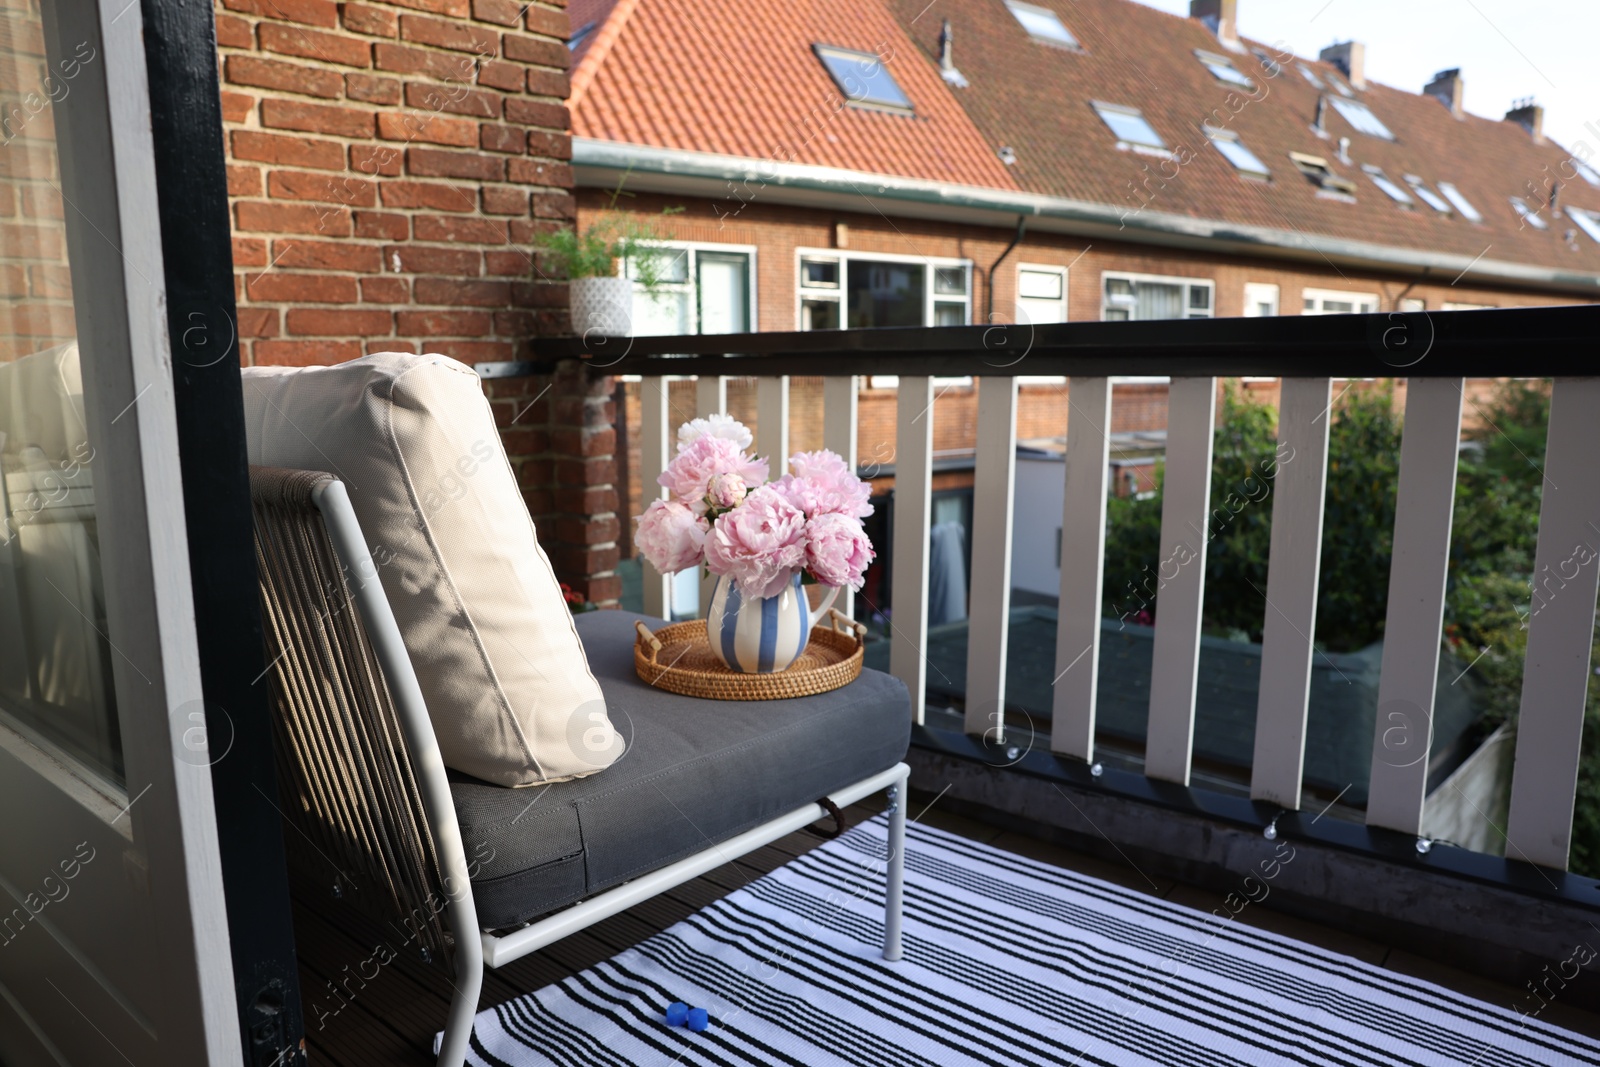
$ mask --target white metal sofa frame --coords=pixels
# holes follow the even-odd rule
[[[440,1067],[459,1067],[465,1059],[486,965],[498,968],[828,816],[821,802],[813,802],[713,846],[504,934],[483,932],[477,920],[467,862],[447,775],[416,676],[343,483],[326,473],[252,467],[251,476],[265,625],[272,664],[280,778],[295,792],[297,826],[325,861],[330,850],[361,872],[392,913],[427,896],[432,930],[417,930],[420,942],[452,948],[435,918],[441,896],[453,940],[455,991],[436,1061]],[[900,960],[906,766],[904,762],[832,793],[828,799],[841,808],[887,788],[890,797],[883,958]],[[354,602],[355,617],[342,609]]]

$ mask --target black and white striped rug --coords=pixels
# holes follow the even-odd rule
[[[487,1065],[709,1065],[713,1067],[1072,1064],[1125,1067],[1241,1065],[1536,1067],[1600,1064],[1600,1043],[1523,1015],[1539,1003],[1490,1004],[1288,939],[928,828],[911,826],[907,852],[903,961],[889,965],[880,959],[885,822],[881,817],[817,849],[587,972],[478,1015],[469,1063]],[[662,1012],[675,999],[710,1010],[712,1027],[699,1034],[665,1025]]]

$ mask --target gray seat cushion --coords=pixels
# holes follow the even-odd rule
[[[676,861],[894,765],[905,756],[909,741],[910,705],[905,686],[892,676],[869,670],[842,689],[807,698],[746,702],[701,700],[665,692],[642,683],[633,668],[634,621],[661,622],[618,610],[578,615],[577,626],[592,671],[600,684],[612,723],[625,739],[626,751],[612,766],[583,779],[517,789],[494,786],[451,771],[452,791],[466,851],[479,920],[487,928],[506,928]]]

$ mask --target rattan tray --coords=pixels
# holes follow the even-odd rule
[[[785,670],[773,673],[742,673],[729,670],[710,648],[705,621],[695,620],[671,624],[653,632],[641,621],[636,623],[635,666],[638,676],[652,686],[682,695],[723,700],[770,700],[814,695],[842,687],[857,678],[862,670],[865,627],[830,608],[830,626],[814,627],[805,651]]]

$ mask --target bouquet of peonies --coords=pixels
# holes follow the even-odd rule
[[[868,484],[857,478],[840,456],[828,450],[796,453],[789,459],[790,472],[768,484],[769,462],[747,454],[753,438],[747,427],[725,414],[686,423],[679,429],[677,452],[658,480],[670,497],[653,501],[637,521],[636,544],[658,572],[672,573],[704,563],[712,574],[732,576],[746,596],[764,597],[777,595],[799,573],[823,585],[861,589],[864,571],[875,556],[860,520],[873,512]]]

